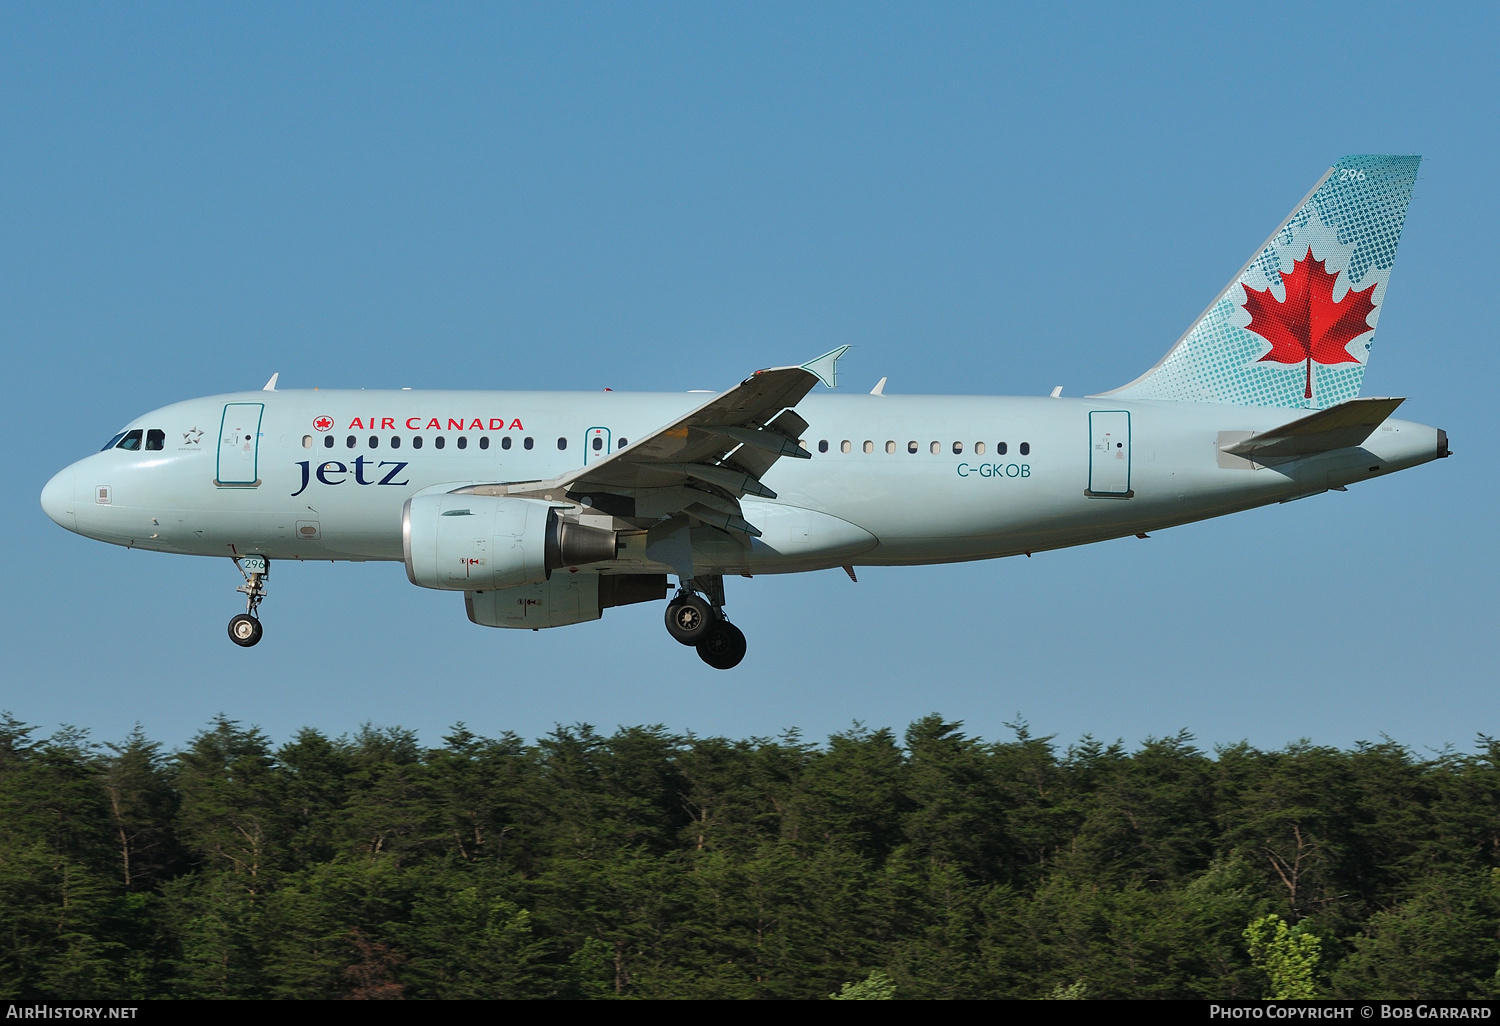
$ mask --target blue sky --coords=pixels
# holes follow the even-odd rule
[[[1496,691],[1495,371],[1497,16],[1494,6],[743,4],[465,5],[47,5],[0,7],[0,353],[9,384],[0,613],[0,707],[47,730],[68,722],[114,740],[139,721],[152,736],[179,745],[220,711],[284,739],[304,725],[339,734],[366,722],[413,727],[434,744],[451,723],[536,737],[559,723],[638,724],[735,737],[904,724],[935,710],[995,739],[1019,716],[1063,742],[1192,732],[1202,742],[1349,744],[1386,735],[1415,747],[1470,746],[1477,732],[1500,733]],[[36,499],[47,478],[143,411],[183,398],[260,386],[274,370],[285,387],[723,389],[757,367],[796,362],[848,342],[841,383],[907,393],[1084,394],[1127,382],[1159,357],[1336,157],[1363,151],[1425,155],[1363,391],[1410,397],[1402,415],[1448,429],[1457,457],[1349,490],[1126,541],[985,564],[730,581],[730,610],[752,645],[739,671],[717,674],[666,637],[655,605],[612,610],[600,622],[540,633],[485,630],[467,623],[459,597],[412,588],[399,564],[276,565],[259,648],[234,649],[223,625],[242,605],[230,563],[121,550],[67,534],[44,518]]]

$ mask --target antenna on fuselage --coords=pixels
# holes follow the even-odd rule
[[[276,386],[279,376],[279,372],[274,372],[266,384],[263,388],[263,391],[268,391],[272,392],[276,391]]]

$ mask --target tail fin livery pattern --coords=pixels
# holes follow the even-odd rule
[[[1340,159],[1158,364],[1132,383],[1105,394],[1125,399],[1148,399],[1321,409],[1358,396],[1420,160],[1420,156],[1356,155]]]

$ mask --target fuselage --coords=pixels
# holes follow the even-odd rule
[[[767,533],[748,547],[709,529],[693,532],[695,572],[782,572],[832,566],[922,564],[1007,556],[1130,535],[1342,487],[1446,456],[1446,440],[1435,427],[1388,419],[1363,445],[1266,467],[1224,454],[1224,444],[1296,420],[1305,410],[1175,402],[1060,398],[820,394],[807,396],[797,407],[809,426],[802,441],[811,459],[782,459],[763,477],[776,499],[744,499],[745,518]],[[708,396],[688,393],[289,390],[236,393],[172,404],[138,418],[121,432],[125,439],[60,471],[43,492],[43,507],[56,522],[84,536],[131,547],[199,556],[262,555],[275,559],[402,560],[402,505],[423,489],[549,479],[616,451],[697,407]],[[621,556],[631,572],[669,570],[638,552]]]

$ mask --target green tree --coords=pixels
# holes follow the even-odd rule
[[[1500,914],[1495,871],[1434,874],[1419,881],[1409,898],[1373,915],[1351,942],[1355,950],[1339,964],[1331,982],[1336,995],[1399,999],[1453,999],[1488,996],[1500,950],[1496,935]]]
[[[533,934],[531,913],[512,901],[478,886],[449,889],[464,878],[454,873],[442,881],[446,886],[428,888],[413,906],[408,926],[399,931],[408,966],[399,975],[412,983],[413,995],[446,999],[516,999],[548,996],[555,987],[543,964],[544,947]]]
[[[1306,922],[1290,928],[1279,915],[1273,913],[1251,920],[1244,933],[1252,964],[1269,979],[1270,993],[1266,995],[1267,1000],[1310,999],[1316,997],[1314,978],[1320,959],[1321,941],[1308,930]]]
[[[138,723],[121,745],[106,745],[110,754],[102,760],[102,782],[108,805],[118,873],[122,886],[128,891],[147,889],[171,876],[181,857],[173,822],[177,812],[178,797],[158,744],[149,740]]]
[[[839,991],[828,995],[833,1000],[893,1000],[896,992],[896,984],[883,970],[875,969],[863,980],[844,983]]]
[[[220,715],[177,756],[176,784],[180,795],[178,831],[189,847],[208,863],[209,872],[229,871],[250,894],[262,893],[276,870],[281,821],[286,811],[268,738],[256,728],[246,729]]]

